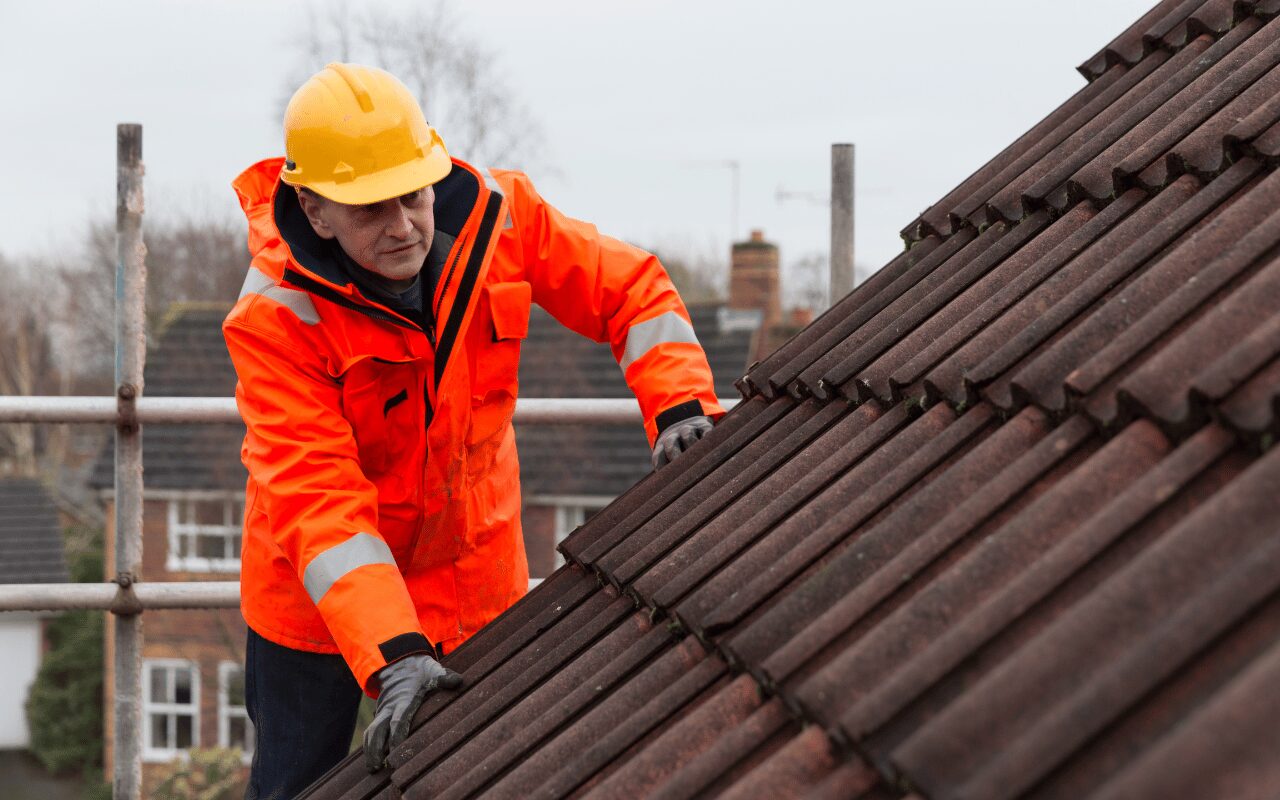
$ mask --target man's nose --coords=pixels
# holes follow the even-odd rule
[[[385,225],[385,232],[390,236],[401,239],[408,238],[414,229],[407,209],[399,202],[393,202],[389,210]]]

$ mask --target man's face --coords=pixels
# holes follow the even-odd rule
[[[335,202],[306,191],[298,191],[299,201],[316,234],[325,239],[335,239],[347,254],[361,267],[394,282],[392,287],[401,290],[407,288],[421,269],[434,236],[433,189],[429,186],[414,192],[368,205],[347,205]]]

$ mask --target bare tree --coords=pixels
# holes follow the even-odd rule
[[[404,82],[417,97],[429,121],[440,131],[451,153],[479,164],[527,169],[541,159],[545,136],[525,104],[518,102],[501,75],[495,55],[466,33],[465,25],[448,0],[437,0],[394,10],[382,2],[357,5],[341,2],[328,2],[310,17],[299,46],[299,66],[290,76],[279,112],[297,87],[330,61],[352,61],[386,69]]]
[[[689,246],[676,246],[669,243],[649,250],[658,257],[684,301],[689,304],[714,303],[724,300],[724,289],[727,279],[727,264],[708,250]]]
[[[827,252],[812,252],[784,264],[782,269],[783,301],[785,307],[807,309],[819,313],[827,307],[828,277],[829,266]]]
[[[65,375],[59,370],[54,351],[52,331],[57,309],[56,286],[47,286],[35,269],[27,268],[0,257],[0,273],[6,277],[5,291],[0,294],[0,395],[23,396],[57,394],[64,389]],[[0,471],[26,476],[36,476],[39,471],[38,455],[42,449],[35,424],[0,424]]]
[[[829,257],[825,251],[815,251],[783,264],[783,294],[784,306],[788,308],[808,309],[817,314],[822,312],[831,304],[827,296],[829,289]],[[855,286],[859,285],[875,272],[864,264],[855,264]],[[833,298],[836,302],[842,298]]]
[[[149,218],[144,233],[147,256],[147,297],[148,331],[153,331],[175,303],[209,302],[230,305],[235,301],[249,260],[243,223],[193,213]],[[59,282],[68,287],[63,313],[59,317],[62,332],[57,338],[59,349],[75,354],[77,380],[99,387],[110,384],[114,350],[114,293],[116,262],[115,224],[100,220],[90,224],[85,237],[82,256],[62,263],[56,270]]]

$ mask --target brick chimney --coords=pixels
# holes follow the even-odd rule
[[[749,241],[732,244],[729,295],[729,309],[759,310],[763,312],[762,330],[768,331],[783,321],[780,292],[779,253],[777,246],[765,240],[763,230],[752,230]]]

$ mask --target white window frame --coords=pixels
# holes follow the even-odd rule
[[[558,547],[566,537],[585,522],[587,509],[597,513],[607,506],[614,498],[589,496],[574,496],[570,497],[556,498],[555,506],[554,559],[554,569],[565,564],[564,558]]]
[[[228,555],[221,558],[214,558],[198,556],[180,556],[183,537],[193,537],[193,545],[188,551],[194,551],[194,536],[218,536],[224,539],[224,553],[233,552],[229,543],[233,540],[241,540],[243,535],[243,496],[239,494],[221,494],[217,495],[193,494],[171,498],[168,502],[168,550],[165,569],[173,572],[228,573],[239,574],[242,559]],[[223,506],[223,524],[214,525],[181,522],[180,509],[184,504],[221,502]]]
[[[231,661],[221,661],[218,667],[218,746],[222,748],[232,748],[230,740],[230,719],[235,718],[244,719],[253,745],[242,753],[243,763],[250,764],[256,744],[256,738],[252,722],[249,718],[246,706],[232,706],[229,702],[229,694],[228,690],[230,676],[235,672],[243,673],[244,669],[242,664]]]
[[[192,717],[192,749],[200,747],[200,671],[198,662],[183,659],[161,658],[145,658],[143,662],[142,676],[143,696],[141,733],[143,737],[143,761],[155,763],[167,763],[178,757],[187,757],[190,749],[174,747],[156,748],[152,746],[152,714],[163,714],[167,716],[186,715]],[[180,668],[189,669],[191,673],[191,702],[187,704],[155,701],[151,696],[153,670],[162,669],[168,671],[167,684],[172,686],[174,670]],[[177,739],[175,729],[167,739]]]

